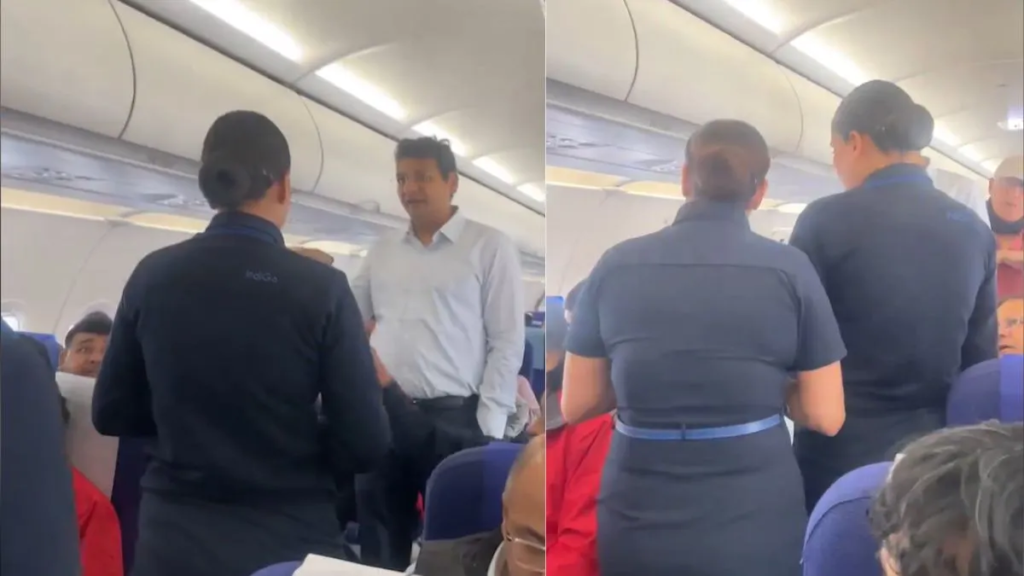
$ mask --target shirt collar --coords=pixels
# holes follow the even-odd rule
[[[915,164],[905,163],[899,163],[887,166],[877,170],[868,176],[863,183],[858,188],[868,189],[886,187],[895,183],[917,182],[926,183],[930,186],[932,185],[932,179],[928,174],[926,168]]]
[[[749,229],[749,221],[747,217],[745,204],[735,202],[724,202],[701,199],[687,201],[679,210],[674,221],[674,225],[690,221],[714,221],[734,223]]]
[[[206,229],[206,233],[219,234],[235,234],[255,237],[279,246],[285,246],[283,234],[278,227],[266,219],[250,214],[238,211],[224,211],[215,215]]]
[[[438,231],[434,236],[435,242],[439,236],[443,236],[453,243],[458,241],[466,225],[466,218],[461,212],[458,207],[454,207],[454,213],[449,219]],[[406,234],[407,239],[417,240],[411,222]]]

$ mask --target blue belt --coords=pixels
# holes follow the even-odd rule
[[[705,440],[729,438],[748,435],[760,432],[781,424],[784,420],[781,415],[777,414],[764,419],[747,423],[720,427],[659,429],[634,427],[624,423],[616,416],[614,429],[625,436],[636,439],[665,441],[670,440]]]

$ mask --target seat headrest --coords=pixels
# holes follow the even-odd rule
[[[812,511],[805,537],[803,563],[805,576],[882,576],[883,572],[877,558],[879,544],[872,534],[868,516],[873,498],[887,479],[892,462],[883,462],[862,467],[848,473],[835,482],[825,493]]]
[[[1024,421],[1024,355],[1006,355],[1000,358],[983,362],[968,369],[955,382],[950,392],[947,407],[947,425],[952,426],[960,426],[973,425],[990,420],[996,420],[1006,423]]]
[[[59,359],[61,347],[55,336],[51,334],[25,332],[21,332],[20,334],[31,338],[43,344],[46,349],[52,370],[56,371],[59,365]]]
[[[448,540],[494,530],[502,524],[502,496],[508,475],[523,445],[500,442],[496,442],[487,446],[465,450],[448,457],[439,464],[429,479],[424,500],[425,512],[423,536],[425,540]]]
[[[66,438],[66,445],[69,459],[75,467],[109,497],[113,486],[119,443],[117,438],[101,436],[92,425],[91,405],[96,380],[59,371],[55,377],[61,394],[65,398],[70,418]]]

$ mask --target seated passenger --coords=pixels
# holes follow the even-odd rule
[[[1001,355],[1013,354],[1018,355],[1024,354],[1024,296],[1008,297],[1002,301],[997,309],[997,315],[999,327],[999,351]]]
[[[563,314],[553,311],[546,327],[547,344],[546,365],[548,377],[545,402],[546,456],[547,465],[546,484],[547,508],[546,527],[549,544],[547,558],[548,576],[598,576],[596,546],[597,529],[596,502],[604,462],[608,452],[613,429],[613,416],[609,414],[572,425],[566,425],[562,417],[559,405],[562,387],[562,366],[567,325]]]
[[[1004,422],[1014,422],[1024,420],[1024,327],[1024,298],[1005,299],[997,310],[999,326],[999,345],[1000,357],[977,364],[963,372],[952,387],[947,406],[947,425],[954,426],[975,424],[992,419]]]
[[[1004,159],[996,169],[989,183],[989,200],[987,204],[990,226],[995,235],[998,246],[997,257],[997,290],[999,298],[1024,295],[1024,156],[1016,155]]]
[[[891,476],[876,498],[871,515],[872,524],[882,544],[879,557],[888,576],[1021,576],[1024,572],[1024,467],[1024,425],[987,423],[975,426],[947,429],[930,434],[910,444],[892,469]]]
[[[474,534],[447,542],[438,548],[425,545],[414,568],[417,576],[536,576],[545,574],[544,499],[545,454],[544,447],[545,438],[541,435],[530,440],[520,452],[509,473],[503,496],[503,521],[499,528],[489,533]]]
[[[517,378],[517,392],[515,410],[509,417],[506,427],[505,438],[518,443],[527,443],[531,434],[528,427],[539,418],[541,412],[539,404],[528,379],[520,374]]]
[[[112,504],[102,492],[83,474],[75,467],[69,463],[71,469],[77,519],[82,570],[82,576],[123,576],[124,572],[121,544],[121,534],[117,515]],[[61,397],[61,412],[65,426],[69,425],[70,417],[65,398]]]
[[[63,350],[60,356],[60,371],[92,378],[97,376],[106,351],[108,339],[112,330],[113,321],[107,314],[98,311],[87,314],[70,329],[65,337]]]

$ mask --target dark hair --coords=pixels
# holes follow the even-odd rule
[[[746,122],[735,120],[715,120],[703,125],[686,143],[685,158],[692,185],[693,194],[697,197],[720,201],[748,201],[756,194],[757,188],[766,178],[771,163],[768,145],[758,130]]]
[[[847,141],[852,131],[868,136],[881,152],[900,152],[921,151],[929,145],[933,137],[935,122],[930,112],[919,104],[915,103],[905,91],[893,83],[881,80],[873,80],[860,85],[844,98],[837,109],[832,121],[832,132]]]
[[[106,313],[99,311],[89,313],[72,326],[66,335],[64,341],[65,347],[69,347],[74,337],[80,334],[92,334],[104,336],[109,336],[112,330],[113,323],[111,318]]]
[[[457,170],[456,159],[448,140],[431,137],[422,137],[413,139],[403,139],[398,142],[394,154],[396,162],[403,159],[433,159],[442,177],[447,180],[451,174]]]
[[[871,514],[873,528],[902,576],[957,576],[956,545],[968,545],[970,574],[1020,576],[1024,570],[1024,425],[989,422],[980,425],[942,430],[911,443],[892,469],[891,476],[876,497]]]
[[[232,210],[237,209],[246,203],[263,198],[270,187],[284,178],[291,169],[290,149],[286,138],[276,125],[264,115],[251,111],[233,111],[220,116],[210,128],[204,141],[198,178],[200,188],[211,208]]]

